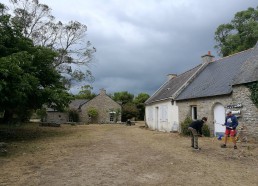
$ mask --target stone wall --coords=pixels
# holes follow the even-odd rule
[[[258,109],[255,105],[250,98],[251,93],[249,89],[244,85],[233,86],[233,96],[232,101],[234,102],[238,102],[243,104],[243,106],[241,109],[241,113],[240,124],[246,128],[247,130],[248,135],[248,139],[251,140],[258,141]]]
[[[187,116],[191,116],[191,106],[197,106],[197,118],[200,119],[203,117],[208,117],[207,125],[208,125],[211,130],[212,135],[213,134],[214,128],[214,116],[213,109],[216,104],[219,103],[225,106],[230,104],[232,99],[231,100],[231,96],[216,96],[218,97],[205,98],[188,100],[184,101],[178,101],[177,104],[179,108],[179,123],[180,123],[185,120],[185,119]]]
[[[257,108],[250,99],[250,92],[248,88],[244,85],[240,85],[235,87],[234,85],[232,94],[228,95],[211,97],[209,98],[204,98],[196,99],[181,101],[176,101],[179,108],[179,123],[185,120],[186,116],[191,116],[191,106],[197,106],[197,117],[201,119],[201,118],[205,116],[209,118],[207,123],[211,130],[211,134],[213,134],[212,131],[214,131],[214,106],[218,103],[222,104],[225,108],[226,111],[227,106],[240,104],[243,105],[239,108],[230,108],[233,110],[240,110],[241,112],[238,118],[239,123],[239,127],[243,126],[247,129],[248,139],[250,141],[258,141],[258,110]]]
[[[46,122],[51,123],[55,123],[62,124],[67,122],[68,120],[68,114],[64,112],[58,112],[52,111],[54,112],[47,112],[47,115],[45,123]]]

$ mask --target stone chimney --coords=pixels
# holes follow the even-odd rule
[[[176,75],[178,74],[168,74],[167,77],[168,80],[172,79],[178,76]]]
[[[202,57],[202,62],[204,63],[208,63],[213,61],[214,56],[210,54],[212,53],[209,51],[208,50],[208,54],[206,54],[200,57]]]
[[[102,95],[106,95],[106,90],[102,88],[101,90],[100,88],[100,93],[98,94]]]

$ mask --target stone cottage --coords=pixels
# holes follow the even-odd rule
[[[47,113],[46,122],[55,123],[62,123],[73,122],[71,118],[70,116],[69,118],[69,111],[72,110],[78,113],[80,123],[115,123],[121,121],[121,105],[116,102],[109,97],[104,89],[101,89],[99,94],[91,100],[81,99],[72,100],[67,109],[66,108],[67,112],[61,112],[51,109],[47,109]],[[89,116],[88,112],[91,108],[92,109],[96,110],[98,116],[94,117]]]
[[[95,97],[87,102],[86,104],[81,107],[81,120],[83,121],[87,121],[91,123],[113,123],[120,122],[121,120],[121,109],[122,109],[121,105],[116,102],[109,97],[106,93],[106,90],[102,89],[101,89],[99,94]],[[88,111],[91,109],[96,109],[98,114],[97,117],[91,117],[88,115]]]
[[[197,119],[207,115],[208,119],[208,124],[211,130],[212,134],[216,135],[224,131],[224,127],[220,124],[224,123],[225,111],[227,108],[231,108],[236,116],[237,116],[241,127],[241,125],[246,127],[250,136],[251,137],[256,139],[258,135],[258,110],[257,108],[250,99],[250,90],[246,85],[250,83],[258,81],[258,44],[254,48],[229,56],[214,61],[212,54],[208,53],[207,55],[202,56],[202,61],[201,68],[198,68],[195,73],[185,81],[180,81],[181,87],[172,82],[169,86],[163,86],[152,96],[146,102],[146,122],[151,128],[160,129],[161,122],[170,119],[168,118],[174,110],[168,109],[173,106],[177,106],[178,110],[174,115],[180,124],[188,115],[193,119]],[[180,87],[177,90],[177,94],[173,93],[166,96],[165,100],[160,99],[156,99],[157,94],[168,91],[176,87]],[[168,106],[170,100],[172,106],[169,106],[165,114],[162,108],[165,101]],[[184,73],[175,77],[174,81],[177,82],[176,79],[181,77]],[[153,113],[149,110],[154,106]]]

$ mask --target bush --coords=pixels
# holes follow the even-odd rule
[[[188,116],[181,124],[181,134],[185,136],[189,136],[190,135],[190,131],[188,129],[189,125],[194,121],[191,119],[192,118]],[[204,136],[209,137],[210,137],[210,130],[208,126],[209,125],[204,124],[202,128],[202,132]]]
[[[202,132],[204,136],[209,137],[210,137],[210,130],[208,125],[206,124],[204,124],[202,128]]]
[[[90,109],[89,107],[88,114],[89,116],[93,118],[96,118],[98,116],[98,112],[96,108],[92,107]]]
[[[181,134],[185,136],[189,136],[190,135],[190,131],[188,129],[189,125],[191,124],[193,120],[188,116],[189,117],[185,117],[187,118],[181,123]]]

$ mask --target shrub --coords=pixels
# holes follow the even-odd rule
[[[204,136],[209,137],[210,137],[210,129],[208,125],[206,124],[204,124],[202,128],[202,132]]]
[[[184,118],[186,119],[181,123],[181,134],[185,136],[189,136],[190,135],[190,131],[188,129],[189,125],[191,124],[193,120],[188,116],[189,117]]]
[[[191,119],[192,118],[188,116],[181,124],[181,134],[185,136],[189,136],[190,135],[190,131],[188,129],[189,125],[194,121]],[[202,132],[204,136],[209,137],[210,137],[210,130],[207,124],[204,124],[202,128]]]
[[[97,117],[98,116],[98,112],[96,108],[92,107],[90,109],[89,107],[88,114],[89,116],[93,118]]]

